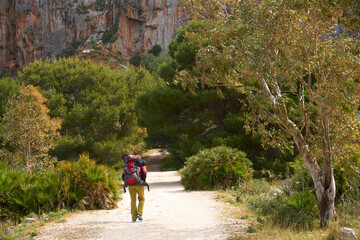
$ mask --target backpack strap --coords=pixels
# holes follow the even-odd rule
[[[150,190],[149,184],[145,182],[148,189],[149,192]]]

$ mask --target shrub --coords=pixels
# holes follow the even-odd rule
[[[245,153],[225,146],[220,146],[210,149],[206,149],[201,151],[197,154],[187,159],[185,166],[180,172],[182,176],[182,182],[186,189],[214,189],[227,188],[239,185],[241,181],[251,179],[252,176],[251,163],[246,157]]]
[[[94,160],[90,160],[87,155],[83,155],[76,161],[63,161],[54,169],[50,169],[41,174],[29,174],[25,175],[20,171],[15,171],[0,163],[0,220],[3,218],[17,220],[21,217],[33,212],[38,214],[51,211],[56,211],[63,208],[70,209],[78,208],[81,209],[108,209],[116,207],[116,202],[118,199],[118,186],[115,180],[114,174],[110,169],[100,165],[96,165]]]
[[[67,162],[67,161],[62,162],[57,166],[56,171],[61,182],[60,194],[60,198],[63,202],[65,206],[72,208],[87,209],[107,209],[114,208],[116,205],[118,187],[114,179],[114,174],[108,169],[101,165],[96,165],[95,161],[89,159],[88,155],[81,155],[79,159],[76,161]]]
[[[273,217],[273,221],[278,224],[282,227],[286,228],[290,227],[298,230],[302,229],[303,230],[309,230],[314,228],[314,224],[317,217],[319,215],[317,207],[317,202],[315,196],[310,192],[296,192],[284,198],[283,204],[279,206],[282,206],[275,213]]]
[[[137,54],[133,56],[129,59],[129,63],[136,67],[139,67],[141,62],[141,56]]]
[[[242,201],[241,196],[246,195],[244,202],[259,216],[264,216],[273,223],[283,228],[291,228],[297,230],[306,230],[313,229],[315,221],[319,215],[315,195],[310,191],[292,192],[286,191],[284,187],[273,185],[272,187],[268,182],[258,180],[245,183],[240,188],[238,192],[239,197],[236,198]]]
[[[162,50],[161,46],[157,44],[156,45],[155,44],[149,52],[151,54],[155,56],[159,56]]]
[[[96,10],[99,11],[104,11],[105,9],[106,4],[104,0],[97,0],[96,3]]]

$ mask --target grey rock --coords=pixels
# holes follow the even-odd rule
[[[46,215],[45,214],[40,217],[40,221],[48,221],[50,218]]]
[[[344,228],[341,228],[338,235],[338,239],[341,240],[354,240],[352,239],[356,240],[357,239],[356,234],[354,230],[350,228],[342,227]]]
[[[336,25],[335,25],[334,29],[334,33],[330,35],[333,37],[338,37],[343,34],[346,33],[348,33],[348,31],[345,27],[345,26],[338,24]]]
[[[6,235],[12,234],[15,230],[15,227],[8,227],[5,232],[5,236]]]
[[[31,223],[36,222],[36,219],[34,218],[27,218],[25,219],[24,219],[23,223]]]

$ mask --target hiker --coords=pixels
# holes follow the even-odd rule
[[[146,161],[139,156],[130,155],[123,157],[123,159],[125,164],[124,169],[122,176],[124,183],[124,192],[126,192],[126,187],[129,186],[129,190],[131,201],[131,208],[132,222],[136,222],[136,220],[143,220],[143,211],[145,199],[144,194],[144,186],[147,186],[149,191],[149,186],[146,182],[147,170],[146,165]],[[137,205],[136,196],[138,195],[139,204]]]

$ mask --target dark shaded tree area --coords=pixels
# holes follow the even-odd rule
[[[274,149],[264,149],[261,143],[261,136],[247,133],[244,126],[249,109],[245,95],[234,89],[228,89],[204,86],[192,93],[183,89],[173,80],[175,75],[181,71],[186,70],[196,76],[198,74],[194,69],[196,56],[198,47],[192,44],[185,38],[185,34],[201,31],[206,24],[202,22],[192,21],[184,28],[179,29],[177,37],[169,44],[169,54],[173,59],[161,65],[158,72],[165,82],[143,92],[137,97],[135,108],[139,116],[139,124],[147,129],[149,136],[147,140],[150,146],[166,147],[171,153],[175,160],[183,164],[187,158],[196,154],[201,150],[217,146],[224,145],[244,151],[252,162],[255,170],[254,176],[272,178],[276,176],[285,176],[287,172],[287,162],[294,160],[294,155],[289,153],[283,154],[279,151]]]

